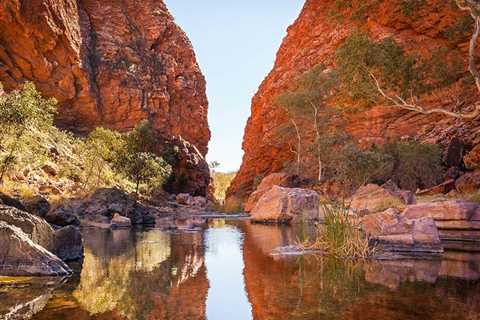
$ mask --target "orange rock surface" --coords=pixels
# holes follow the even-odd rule
[[[294,79],[314,66],[321,63],[334,68],[335,51],[352,32],[359,29],[366,32],[374,41],[391,36],[408,51],[423,55],[436,48],[447,47],[449,54],[465,60],[465,72],[467,72],[467,53],[470,29],[453,40],[447,35],[447,30],[456,30],[461,21],[465,21],[465,14],[448,1],[438,0],[428,0],[421,2],[411,11],[406,10],[401,1],[386,0],[378,1],[344,1],[352,4],[353,9],[347,6],[339,8],[340,1],[330,0],[307,0],[302,12],[294,24],[288,28],[288,33],[277,55],[276,61],[273,69],[263,82],[253,99],[251,113],[245,132],[243,146],[245,152],[241,168],[228,192],[228,198],[245,200],[254,189],[254,181],[271,173],[281,171],[294,157],[288,139],[281,137],[278,128],[287,122],[286,114],[275,105],[276,97],[294,84]],[[345,114],[347,121],[347,131],[362,145],[384,142],[386,138],[393,137],[414,136],[423,141],[445,144],[453,137],[457,135],[466,142],[470,148],[480,143],[480,121],[465,122],[438,115],[429,116],[379,105],[367,109]],[[427,106],[445,106],[449,97],[455,94],[455,89],[450,88],[422,98],[422,103]],[[468,103],[479,98],[478,93],[472,89],[471,93],[461,98]],[[316,170],[314,164],[304,166]],[[305,172],[313,177],[314,172]]]
[[[196,146],[203,155],[207,153],[210,134],[207,121],[208,102],[205,91],[205,81],[197,63],[191,43],[183,31],[177,26],[163,1],[157,0],[136,1],[132,0],[119,1],[113,0],[37,0],[33,1],[1,0],[0,5],[0,80],[7,91],[17,88],[25,81],[33,81],[44,95],[56,97],[60,104],[60,108],[57,120],[59,126],[81,133],[87,132],[98,125],[123,131],[131,129],[140,121],[146,119],[150,120],[163,137],[180,136]]]

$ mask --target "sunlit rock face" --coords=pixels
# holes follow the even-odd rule
[[[104,231],[92,230],[98,234],[87,235],[85,255],[80,283],[73,294],[81,309],[86,310],[90,316],[100,317],[113,314],[122,319],[204,319],[205,311],[205,303],[208,287],[205,269],[201,234],[193,234],[184,238],[154,230],[141,233],[133,233],[127,230]]]
[[[461,58],[466,63],[470,28],[464,33],[452,40],[448,36],[448,31],[457,30],[461,22],[468,18],[450,1],[439,0],[417,1],[375,1],[371,0],[359,1],[308,0],[296,22],[290,27],[276,58],[274,68],[260,86],[252,102],[251,113],[244,135],[243,148],[245,152],[241,168],[228,192],[228,197],[246,200],[249,194],[254,191],[255,181],[273,172],[280,172],[296,155],[290,150],[295,141],[295,136],[286,136],[278,129],[288,121],[285,113],[275,104],[276,96],[294,85],[294,79],[317,64],[323,64],[328,67],[334,67],[335,51],[354,30],[362,30],[375,40],[391,36],[408,51],[422,55],[440,47],[447,47],[450,56]],[[388,137],[417,136],[422,141],[446,143],[457,134],[471,147],[480,142],[478,132],[480,125],[478,121],[463,123],[444,116],[426,116],[383,106],[376,106],[362,110],[356,110],[354,105],[354,112],[346,112],[346,129],[362,145],[381,143]],[[424,98],[426,104],[430,105],[443,106],[455,90],[449,89]],[[312,159],[305,159],[304,173],[308,176],[315,177],[316,165]],[[359,10],[361,19],[346,5],[342,9],[342,4],[352,3],[356,9],[362,6],[368,10]],[[462,97],[467,104],[477,97],[478,93],[472,88],[471,93]],[[415,5],[414,13],[408,14],[401,4]],[[332,101],[334,105],[341,105],[344,101]],[[376,4],[371,8],[367,6],[371,4]],[[301,128],[308,130],[305,124]]]
[[[190,41],[185,34],[175,23],[163,1],[153,0],[140,1],[92,0],[47,0],[33,1],[5,0],[0,2],[0,80],[7,91],[17,88],[25,81],[33,81],[45,95],[55,97],[61,103],[57,121],[60,126],[84,133],[99,125],[124,131],[133,128],[140,120],[149,119],[163,137],[180,136],[195,145],[205,156],[210,135],[207,120],[208,104],[205,91],[205,81],[197,63]]]

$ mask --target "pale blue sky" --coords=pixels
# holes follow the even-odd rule
[[[239,168],[243,154],[241,146],[245,124],[250,114],[251,100],[261,82],[272,68],[276,53],[286,32],[287,27],[296,19],[305,0],[239,0],[235,1],[221,0],[165,0],[176,21],[188,35],[194,47],[201,68],[207,80],[207,92],[209,100],[209,121],[212,134],[209,148],[208,161],[216,160],[221,163],[220,171],[231,171]]]

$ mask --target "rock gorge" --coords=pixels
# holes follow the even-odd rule
[[[415,1],[359,1],[307,0],[299,17],[289,29],[277,56],[274,68],[263,82],[253,99],[251,113],[244,135],[243,148],[245,152],[241,169],[230,187],[227,197],[231,200],[245,201],[261,179],[271,173],[282,171],[286,163],[292,161],[294,157],[290,147],[295,138],[280,139],[278,128],[288,121],[286,114],[275,102],[278,95],[292,87],[297,77],[318,64],[335,67],[335,51],[348,36],[357,30],[367,33],[370,38],[375,41],[391,37],[407,51],[424,56],[439,48],[447,48],[441,59],[458,58],[464,62],[464,72],[467,73],[468,44],[473,22],[467,14],[459,10],[454,1],[429,0]],[[440,115],[426,115],[378,105],[365,109],[360,109],[353,104],[348,106],[353,112],[343,109],[342,112],[346,119],[346,130],[361,145],[366,146],[383,142],[390,137],[414,137],[420,141],[436,143],[446,146],[454,136],[462,139],[469,150],[480,143],[480,124],[479,120],[469,121],[462,121]],[[448,107],[447,98],[458,93],[458,83],[450,87],[422,97],[422,102],[428,106]],[[468,94],[461,96],[465,103],[471,103],[479,94],[472,88],[466,88]]]
[[[7,92],[19,87],[26,81],[33,81],[45,96],[55,97],[60,104],[56,122],[58,126],[83,135],[98,126],[127,132],[141,121],[148,119],[164,140],[181,137],[180,149],[200,153],[193,157],[186,154],[181,159],[182,165],[191,168],[176,168],[178,172],[201,181],[194,187],[187,187],[189,192],[204,193],[209,182],[208,169],[203,158],[207,154],[210,135],[207,119],[208,102],[205,91],[206,83],[198,65],[191,43],[184,32],[177,26],[163,1],[149,0],[145,1],[57,0],[23,1],[17,0],[5,0],[0,3],[0,81]]]

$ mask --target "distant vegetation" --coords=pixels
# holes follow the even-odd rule
[[[214,189],[214,193],[215,199],[216,199],[222,203],[223,203],[226,197],[226,192],[235,176],[236,176],[236,172],[228,172],[228,173],[212,171],[212,176]]]
[[[0,177],[1,189],[5,192],[26,196],[37,194],[40,188],[47,193],[66,196],[87,193],[98,188],[115,186],[125,190],[147,195],[155,189],[161,187],[171,173],[171,166],[163,159],[154,154],[156,142],[153,130],[147,122],[139,124],[131,133],[123,134],[99,127],[86,137],[76,137],[69,133],[58,129],[53,124],[56,108],[56,100],[43,98],[32,83],[26,83],[22,89],[0,96]]]

